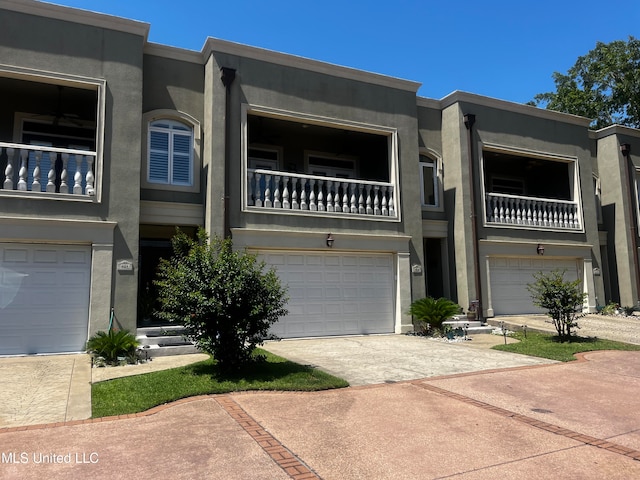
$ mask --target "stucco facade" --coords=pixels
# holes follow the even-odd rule
[[[482,317],[536,311],[525,289],[534,272],[560,268],[581,281],[587,295],[586,312],[613,300],[628,306],[638,302],[637,230],[624,226],[637,217],[636,168],[640,168],[640,133],[620,126],[593,132],[587,119],[461,92],[437,100],[416,96],[421,84],[210,38],[199,53],[147,42],[148,24],[38,2],[0,0],[6,27],[0,33],[0,87],[6,100],[0,110],[0,248],[4,281],[0,313],[14,316],[23,309],[36,320],[27,326],[11,321],[4,327],[12,342],[0,347],[0,354],[79,351],[87,337],[114,321],[130,331],[147,321],[147,306],[157,259],[169,253],[169,240],[177,226],[190,232],[204,226],[211,235],[232,235],[235,247],[258,253],[290,284],[291,313],[275,333],[291,336],[405,332],[413,328],[407,311],[412,301],[428,295],[449,297],[466,309],[479,300]],[[63,323],[75,342],[50,341],[39,333],[43,319]],[[44,271],[70,281],[40,285],[35,279]],[[67,291],[76,293],[65,303]]]

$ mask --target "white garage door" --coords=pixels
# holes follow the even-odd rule
[[[289,313],[273,326],[272,332],[282,338],[381,333],[392,333],[394,329],[394,289],[393,258],[392,254],[347,254],[280,252],[260,252],[260,256],[269,265],[275,267],[283,284],[288,286],[289,301],[287,305]]]
[[[505,315],[543,313],[546,312],[533,304],[527,285],[535,281],[533,274],[541,271],[547,273],[557,269],[566,270],[564,276],[565,280],[572,281],[582,277],[581,261],[577,259],[512,258],[490,257],[490,274],[492,305],[495,315]]]
[[[91,249],[87,246],[45,245],[26,244],[0,244],[0,355],[75,352],[82,351],[87,339]]]

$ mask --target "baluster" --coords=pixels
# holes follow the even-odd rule
[[[254,196],[254,205],[258,207],[263,207],[264,205],[262,198],[263,198],[263,192],[261,184],[262,178],[262,174],[258,172],[254,172],[255,189]]]
[[[76,171],[74,175],[74,181],[73,194],[78,194],[78,195],[82,194],[82,181],[81,166],[84,160],[84,155],[76,155]]]
[[[383,186],[381,194],[382,198],[382,215],[387,216],[388,216],[388,203],[386,194],[387,190],[387,186]]]
[[[517,199],[515,200],[516,204],[516,224],[521,225],[523,224],[522,206],[523,200],[521,199]]]
[[[504,206],[504,200],[503,196],[498,198],[499,209],[498,211],[499,223],[505,223]]]
[[[315,188],[316,180],[314,179],[310,179],[310,187],[309,210],[312,211],[317,211],[316,199]]]
[[[365,189],[364,185],[360,185],[358,189],[358,213],[361,214],[365,214],[366,210],[364,204],[364,193]]]
[[[515,200],[516,199],[510,198],[509,201],[510,208],[509,211],[509,223],[514,224],[516,223],[515,201]]]
[[[389,187],[389,197],[388,206],[389,216],[393,216],[394,217],[396,216],[395,209],[395,203],[394,196],[395,192],[394,187]]]
[[[543,214],[543,225],[545,226],[549,226],[551,225],[549,215],[548,206],[547,202],[541,202],[541,207]]]
[[[61,154],[62,164],[62,168],[60,176],[60,182],[59,193],[68,193],[68,185],[67,181],[68,175],[67,166],[69,154],[63,153]]]
[[[29,151],[25,149],[21,149],[19,154],[20,160],[20,166],[18,174],[17,190],[22,191],[27,191],[27,180],[28,172],[27,163],[27,159]]]
[[[499,218],[498,202],[496,197],[492,196],[491,198],[490,196],[491,208],[491,221],[494,222],[498,222]]]
[[[350,207],[350,212],[356,214],[354,213],[358,213],[358,210],[356,202],[357,200],[357,185],[351,185]]]
[[[324,186],[326,185],[326,181],[324,180],[318,180],[318,188],[317,201],[318,211],[325,211],[326,209],[325,199],[324,194]]]
[[[526,205],[526,225],[532,225],[533,219],[532,215],[531,206],[532,201],[531,200],[527,200]]]
[[[281,176],[278,175],[274,176],[274,198],[273,207],[276,208],[281,208],[282,206],[281,200],[280,181]]]
[[[334,195],[332,191],[333,185],[333,181],[331,180],[327,180],[326,185],[327,183],[327,211],[330,212],[335,212],[334,197]]]
[[[272,175],[270,174],[265,174],[265,181],[264,202],[264,206],[267,208],[271,208],[273,204],[272,202],[271,195],[271,181]]]
[[[3,188],[7,190],[13,190],[13,166],[12,164],[15,150],[12,148],[6,148],[7,156],[7,164],[5,168],[5,179],[3,183]]]
[[[35,165],[33,175],[33,180],[31,188],[32,192],[33,191],[41,192],[41,188],[40,177],[41,176],[40,167],[41,156],[42,152],[38,150],[34,151]]]
[[[306,190],[307,180],[303,179],[301,183],[301,202],[300,206],[301,210],[308,210],[309,207],[307,203],[307,192]]]
[[[345,213],[349,213],[349,205],[348,188],[348,184],[345,182],[342,183],[343,187],[342,206],[342,212]]]
[[[292,180],[292,190],[291,194],[292,198],[292,209],[295,210],[301,209],[298,200],[298,186],[299,178],[297,177],[293,177]]]
[[[373,196],[374,204],[374,210],[373,208],[374,215],[380,215],[381,213],[380,207],[379,204],[379,190],[380,186],[376,185],[372,188],[374,188],[374,198]]]
[[[289,189],[288,188],[289,177],[287,176],[283,176],[283,195],[282,208],[285,209],[290,209]]]
[[[372,201],[371,192],[373,187],[369,186],[369,188],[367,192],[366,201],[366,214],[371,215],[373,214]]]
[[[558,228],[559,224],[558,205],[555,203],[554,202],[551,206],[553,218],[553,226]]]
[[[255,179],[256,175],[255,171],[247,170],[247,181],[249,189],[247,201],[249,206],[255,206],[256,204],[255,193],[257,189],[256,181]]]
[[[85,184],[86,182],[85,190],[85,194],[91,196],[95,195],[95,191],[94,187],[95,179],[93,168],[94,157],[88,155],[87,160],[87,172],[85,178]]]

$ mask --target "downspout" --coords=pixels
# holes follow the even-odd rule
[[[638,214],[637,210],[638,206],[637,201],[634,201],[632,192],[636,189],[634,178],[635,168],[631,159],[631,145],[626,143],[620,145],[620,150],[625,160],[625,169],[627,177],[628,189],[628,200],[632,218],[630,229],[632,244],[635,275],[636,295],[636,305],[640,303],[640,267],[638,259]]]
[[[231,145],[231,87],[235,79],[236,74],[236,70],[228,67],[221,67],[222,74],[221,79],[226,90],[225,95],[225,120],[224,124],[225,132],[224,136],[225,146],[225,160],[223,206],[224,212],[224,238],[231,238],[229,202],[230,194]]]
[[[467,132],[468,154],[469,160],[469,181],[470,203],[470,216],[472,231],[473,255],[474,278],[477,300],[476,315],[476,319],[484,324],[482,300],[482,293],[480,277],[478,245],[477,210],[474,184],[475,172],[475,157],[473,145],[473,128],[476,118],[474,114],[464,114],[463,118]]]

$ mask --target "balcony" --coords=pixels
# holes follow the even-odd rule
[[[499,149],[483,151],[485,206],[485,226],[579,232],[583,231],[583,224],[580,203],[580,191],[575,158],[546,155],[528,156]]]
[[[397,166],[397,135],[394,128],[377,126],[317,117],[306,114],[278,111],[264,107],[244,107],[246,129],[243,136],[244,157],[243,208],[249,212],[367,219],[381,221],[398,221],[400,217],[396,170]]]
[[[95,193],[95,172],[94,168],[96,157],[95,152],[66,148],[47,147],[0,142],[0,190],[0,194],[56,196],[72,195],[76,197],[93,197]]]
[[[311,214],[321,214],[332,213],[340,215],[354,215],[360,217],[382,217],[397,218],[395,191],[394,185],[386,182],[369,181],[292,173],[261,169],[248,169],[248,196],[247,203],[250,209],[256,209],[273,211],[286,210],[304,212]]]
[[[554,229],[578,231],[583,230],[577,202],[529,197],[496,193],[486,193],[486,224],[491,225],[504,225],[525,227],[535,227],[545,229]]]

